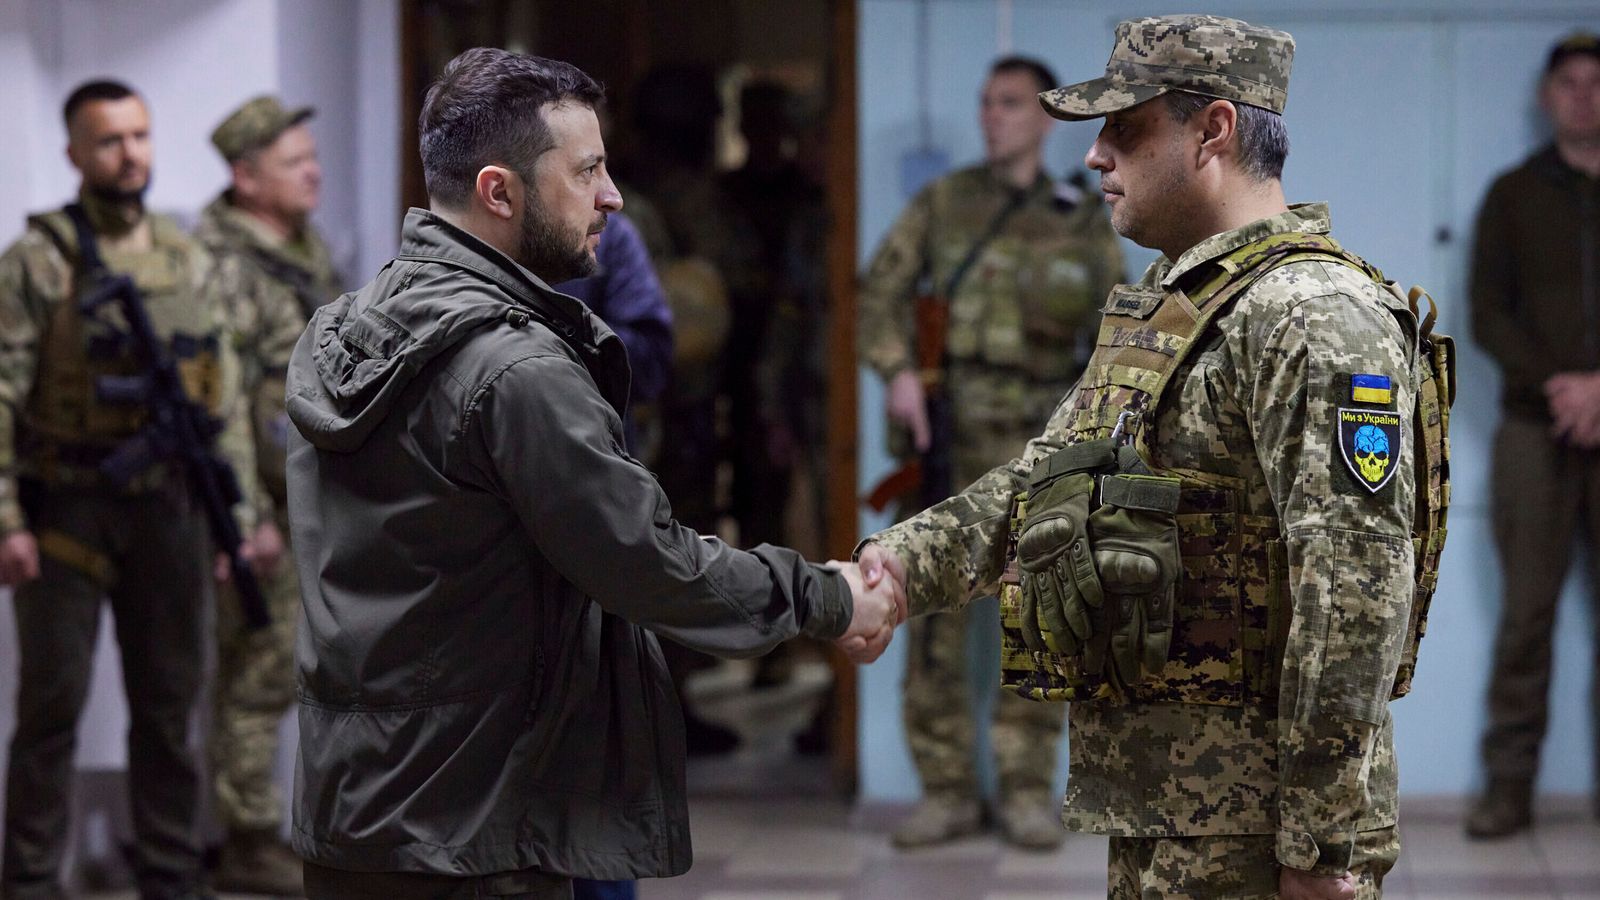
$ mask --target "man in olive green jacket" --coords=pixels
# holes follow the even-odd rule
[[[1503,575],[1504,595],[1488,692],[1489,722],[1481,745],[1489,786],[1464,823],[1469,836],[1497,838],[1526,829],[1532,823],[1532,796],[1549,709],[1548,698],[1556,608],[1580,529],[1587,529],[1592,556],[1600,530],[1600,503],[1594,499],[1600,483],[1600,446],[1600,36],[1578,32],[1552,48],[1540,86],[1540,104],[1552,123],[1555,141],[1495,180],[1480,209],[1472,267],[1471,294],[1474,336],[1497,363],[1502,373],[1502,418],[1494,440],[1492,511]],[[1591,705],[1600,762],[1600,701]],[[1600,698],[1600,666],[1596,666],[1593,698]]]
[[[833,639],[858,662],[876,658],[904,613],[904,594],[862,589],[854,566],[837,573],[770,545],[743,552],[679,525],[652,474],[623,451],[622,418],[630,376],[622,344],[585,306],[546,285],[591,272],[599,231],[622,202],[608,175],[594,107],[602,95],[589,76],[564,63],[480,47],[454,59],[428,94],[422,114],[422,155],[433,211],[412,210],[404,225],[401,254],[362,289],[318,311],[293,354],[289,375],[289,510],[305,604],[297,649],[301,732],[293,845],[305,859],[310,897],[571,897],[570,877],[616,879],[679,874],[689,867],[682,717],[652,630],[694,648],[725,655],[755,655],[798,633]]]

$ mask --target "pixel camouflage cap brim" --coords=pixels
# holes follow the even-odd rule
[[[1112,53],[1103,77],[1039,93],[1040,102],[1049,114],[1062,120],[1084,120],[1127,109],[1176,89],[1257,106],[1281,114],[1285,106],[1294,50],[1294,39],[1287,33],[1217,16],[1187,15],[1128,20],[1118,24]]]

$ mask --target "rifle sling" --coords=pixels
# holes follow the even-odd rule
[[[947,282],[943,296],[947,303],[953,297],[957,288],[989,244],[995,239],[1010,217],[1026,203],[1029,197],[1028,190],[1015,190],[1006,204],[990,222],[985,230],[953,271]]]

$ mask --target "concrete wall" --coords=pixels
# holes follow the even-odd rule
[[[1474,789],[1480,777],[1476,754],[1500,580],[1487,523],[1489,440],[1497,418],[1497,373],[1468,338],[1464,269],[1476,207],[1490,179],[1547,140],[1534,107],[1533,89],[1549,45],[1571,28],[1594,26],[1592,3],[1533,0],[1518,4],[1411,0],[1380,5],[1339,0],[1286,0],[1276,4],[1213,3],[1208,10],[1290,30],[1298,43],[1286,117],[1293,143],[1284,181],[1291,201],[1330,200],[1336,236],[1402,282],[1426,284],[1442,306],[1439,328],[1461,338],[1460,397],[1453,422],[1455,494],[1449,547],[1414,694],[1394,706],[1404,791],[1456,794]],[[1148,5],[1123,2],[1084,4],[1053,0],[930,0],[928,58],[917,59],[918,3],[913,0],[863,0],[859,25],[861,253],[863,263],[905,203],[902,162],[920,145],[919,90],[927,96],[933,146],[957,166],[982,156],[975,111],[978,86],[995,54],[1011,49],[1044,57],[1067,83],[1101,74],[1117,19],[1149,13]],[[1555,792],[1584,792],[1593,785],[1588,689],[1594,620],[1576,576],[1563,597],[1550,728],[1540,788]],[[920,790],[901,729],[899,687],[905,643],[897,640],[884,660],[864,671],[861,685],[862,783],[868,799],[906,799]],[[882,392],[877,377],[863,373],[861,483],[869,486],[893,466],[883,451]],[[1051,138],[1046,162],[1056,173],[1078,168],[1098,126],[1062,123]],[[992,690],[998,665],[993,629],[972,637],[981,662],[973,679],[983,693]],[[1131,279],[1152,259],[1152,252],[1128,245]],[[863,535],[886,524],[882,518],[862,516]]]

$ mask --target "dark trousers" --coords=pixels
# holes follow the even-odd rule
[[[526,870],[479,877],[460,877],[421,873],[393,872],[371,873],[339,870],[307,862],[304,869],[305,890],[308,900],[479,900],[483,898],[514,898],[518,900],[573,900],[572,880],[567,877],[533,870]]]
[[[1507,416],[1497,432],[1493,453],[1493,526],[1503,574],[1503,599],[1489,689],[1489,723],[1481,750],[1491,777],[1532,780],[1537,774],[1540,744],[1547,730],[1553,635],[1558,597],[1571,564],[1576,539],[1582,535],[1590,548],[1591,602],[1600,581],[1600,477],[1600,452],[1568,448],[1550,437],[1546,423]],[[1592,643],[1596,657],[1591,703],[1596,738],[1600,741],[1600,635]]]
[[[17,723],[11,743],[6,788],[2,879],[16,889],[57,879],[67,838],[76,729],[88,692],[102,599],[108,596],[114,616],[130,718],[128,737],[128,780],[136,853],[133,865],[145,889],[194,883],[200,866],[196,824],[200,783],[197,762],[188,742],[190,715],[201,687],[207,542],[197,513],[179,498],[163,495],[118,497],[86,492],[51,491],[30,501],[30,523],[41,544],[41,577],[15,591],[14,606],[20,653]]]

